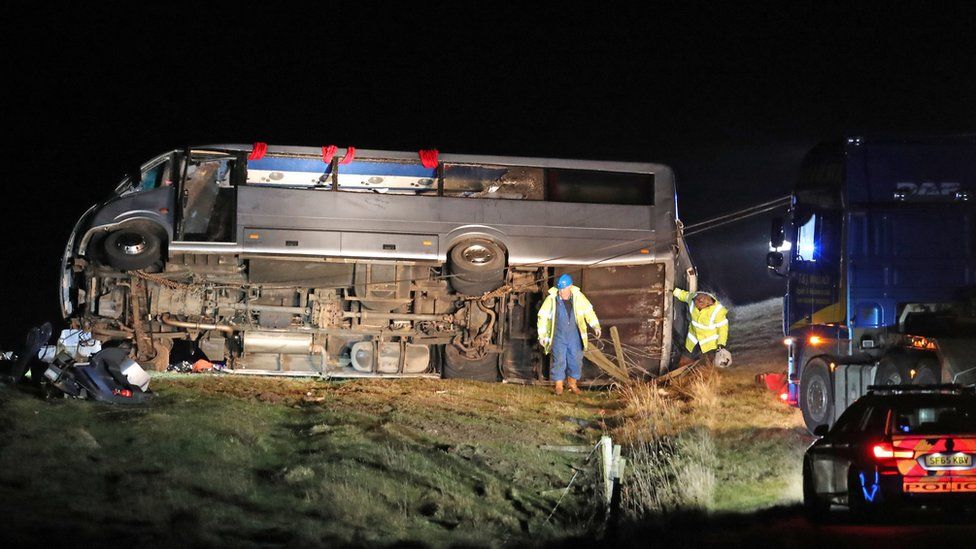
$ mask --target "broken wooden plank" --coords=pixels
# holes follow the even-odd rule
[[[703,363],[702,358],[679,367],[661,376],[657,377],[655,381],[661,382],[670,380],[686,374],[692,371]]]
[[[609,359],[598,349],[590,348],[583,355],[599,368],[616,380],[623,382],[629,381],[629,377],[623,372]]]
[[[598,349],[590,348],[583,355],[598,367],[617,381],[624,382],[629,381],[629,378],[625,372],[621,370],[608,358]]]
[[[627,370],[627,365],[623,353],[618,331],[616,326],[610,326],[610,332],[611,338],[613,343],[617,360],[617,366],[623,373],[629,377]]]

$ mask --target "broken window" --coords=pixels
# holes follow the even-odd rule
[[[141,173],[141,180],[139,186],[139,190],[150,190],[165,185],[172,185],[171,174],[172,157],[171,156],[149,168]]]
[[[236,190],[232,184],[230,175],[233,168],[233,160],[226,159],[192,162],[188,167],[181,194],[182,214],[179,241],[228,242],[234,240],[234,218],[236,203]]]
[[[542,168],[493,166],[485,165],[444,163],[444,196],[458,197],[543,200],[543,172]]]

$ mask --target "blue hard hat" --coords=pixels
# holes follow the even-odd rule
[[[562,274],[558,279],[556,285],[558,289],[563,289],[567,288],[573,284],[573,278],[568,274]]]

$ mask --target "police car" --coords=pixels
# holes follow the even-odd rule
[[[846,505],[854,514],[864,514],[877,509],[889,509],[904,506],[937,506],[941,509],[960,510],[976,507],[976,392],[973,387],[952,385],[912,386],[870,386],[868,393],[849,407],[831,428],[822,425],[813,433],[820,437],[805,453],[803,465],[803,492],[805,509],[812,518],[824,517],[832,504]]]

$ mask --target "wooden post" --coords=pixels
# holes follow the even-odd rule
[[[613,343],[617,360],[618,366],[623,373],[629,377],[629,373],[627,371],[627,366],[624,357],[618,331],[616,326],[610,326],[610,332],[611,338]]]

